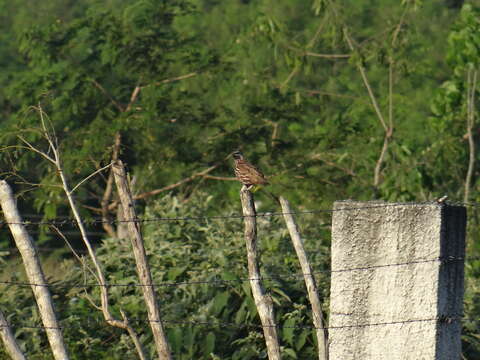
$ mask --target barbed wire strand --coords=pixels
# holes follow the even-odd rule
[[[427,201],[424,202],[383,203],[349,208],[305,210],[303,211],[281,212],[270,212],[258,213],[254,216],[259,218],[266,217],[274,217],[281,216],[288,214],[296,216],[301,215],[324,213],[330,213],[344,211],[353,211],[404,206],[430,205],[447,206],[469,206],[480,207],[480,204],[472,203],[451,202],[447,203],[439,203],[435,201]],[[233,214],[231,215],[197,216],[161,217],[141,218],[118,220],[108,220],[97,218],[82,221],[82,223],[87,225],[104,224],[120,224],[133,222],[138,223],[160,222],[181,221],[203,221],[214,220],[241,219],[251,216],[240,214]],[[71,225],[75,225],[77,221],[73,218],[36,221],[27,221],[9,223],[5,221],[0,221],[0,226],[12,224],[21,225],[54,225],[58,226]]]
[[[470,257],[457,257],[450,256],[441,258],[421,259],[403,262],[353,267],[349,268],[329,269],[315,271],[309,274],[300,273],[290,274],[280,274],[272,276],[263,276],[259,278],[241,278],[228,280],[226,279],[200,280],[173,282],[161,282],[150,285],[139,283],[109,283],[101,284],[97,283],[75,284],[45,284],[14,281],[0,281],[2,285],[22,286],[26,287],[35,286],[42,286],[54,288],[70,288],[103,287],[101,286],[114,287],[143,287],[147,286],[162,287],[172,287],[190,285],[201,285],[210,284],[220,286],[225,286],[233,283],[237,283],[255,281],[284,280],[291,278],[302,278],[305,276],[314,276],[322,274],[336,273],[358,271],[376,270],[376,269],[417,264],[436,262],[448,263],[480,260],[480,256]]]
[[[274,327],[281,329],[324,329],[328,330],[339,329],[366,328],[365,327],[395,325],[422,322],[437,322],[450,325],[457,321],[462,321],[464,315],[443,315],[435,317],[411,319],[389,321],[369,323],[365,323],[346,325],[342,325],[322,327],[318,328],[310,325],[279,325],[243,324],[232,323],[213,321],[160,320],[143,319],[135,318],[128,318],[129,322],[145,323],[160,322],[166,325],[201,326],[226,327],[230,327],[242,329],[245,328],[255,328],[260,329]],[[55,329],[62,330],[68,328],[78,328],[79,324],[56,327],[49,327],[41,325],[14,325],[10,323],[6,325],[0,325],[0,328],[10,327],[14,329],[24,328],[27,329]],[[101,320],[97,318],[88,318],[83,323],[89,324],[93,322],[103,325],[107,325],[108,320]]]

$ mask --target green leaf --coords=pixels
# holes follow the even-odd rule
[[[171,281],[172,281],[176,280],[179,276],[183,274],[187,268],[185,267],[172,267],[167,273],[167,279]]]
[[[221,275],[221,278],[224,280],[230,281],[234,281],[238,280],[238,276],[235,274],[231,272],[227,271],[223,271]]]
[[[285,340],[289,345],[294,346],[293,340],[295,328],[294,327],[296,323],[296,319],[293,317],[289,317],[285,322],[283,326],[283,336]]]
[[[174,327],[169,330],[168,335],[169,343],[171,344],[173,352],[178,353],[180,353],[182,348],[183,337],[183,333],[182,328],[178,327]]]
[[[277,287],[275,287],[270,290],[273,290],[271,291],[280,295],[288,301],[291,302],[292,300],[283,290]]]
[[[291,358],[296,359],[297,359],[297,355],[294,349],[290,348],[286,348],[283,350],[286,355]]]
[[[235,319],[235,323],[238,324],[245,322],[247,311],[247,300],[244,300],[240,306],[239,310],[236,312]]]
[[[198,329],[199,328],[189,327],[184,329],[184,333],[183,340],[183,344],[184,348],[186,348],[189,353],[192,354],[194,353],[195,335],[197,333]]]
[[[215,296],[212,308],[212,311],[213,315],[218,315],[224,309],[228,302],[230,296],[230,292],[225,291],[220,293]]]
[[[214,333],[213,332],[209,332],[206,337],[205,339],[204,352],[205,356],[207,356],[212,353],[214,352],[215,346],[215,340],[216,338]]]
[[[308,330],[303,330],[300,334],[296,336],[295,347],[297,351],[300,351],[303,347],[305,344],[306,340],[308,336]]]

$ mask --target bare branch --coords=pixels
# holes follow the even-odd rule
[[[327,22],[326,23],[326,19],[328,18],[324,17],[318,27],[314,35],[307,44],[306,47],[306,49],[308,49],[312,48],[315,44],[322,31],[324,27]]]
[[[385,135],[383,144],[381,152],[375,166],[374,175],[374,186],[377,187],[380,183],[380,179],[381,167],[383,163],[386,153],[388,149],[389,142],[389,138],[386,133]]]
[[[394,60],[390,58],[389,65],[389,83],[388,104],[388,112],[389,130],[392,131],[393,127],[393,85],[394,79],[393,74],[394,64]]]
[[[124,109],[122,105],[113,98],[103,86],[94,79],[91,79],[91,81],[110,101],[120,112],[124,112],[125,109]]]
[[[62,189],[62,186],[57,184],[50,184],[34,183],[26,181],[17,181],[16,184],[20,184],[32,186],[39,187],[43,187],[58,188]],[[17,175],[16,173],[15,175]]]
[[[128,104],[128,105],[125,110],[126,112],[130,111],[132,106],[135,102],[139,94],[141,89],[140,85],[137,85],[134,89],[131,95],[130,100]]]
[[[49,123],[50,127],[48,130],[46,125],[45,116],[49,120],[47,115],[44,112],[41,106],[41,104],[39,101],[38,107],[33,109],[38,111],[40,115],[41,122],[43,131],[43,134],[47,140],[50,146],[50,150],[54,151],[54,149],[58,148],[58,140],[56,136],[54,128],[50,120]]]
[[[77,205],[72,195],[72,190],[70,190],[67,179],[63,171],[60,154],[58,150],[56,138],[49,133],[48,129],[44,126],[43,113],[41,106],[39,105],[38,109],[41,118],[45,133],[44,135],[49,143],[54,156],[50,161],[54,164],[61,181],[63,189],[80,232],[82,240],[87,249],[88,254],[94,266],[100,286],[101,309],[106,322],[112,326],[127,330],[131,337],[133,342],[136,343],[139,341],[137,336],[129,324],[114,318],[113,317],[110,311],[108,296],[108,285],[99,261],[95,253],[88,237],[85,225],[80,216]],[[47,155],[37,150],[38,153],[45,157]],[[140,357],[143,358],[144,354],[139,353]],[[31,148],[34,152],[36,149],[32,147]]]
[[[0,151],[3,151],[11,149],[23,149],[32,150],[31,148],[27,146],[17,145],[10,145],[8,146],[2,147],[1,146]]]
[[[357,66],[361,75],[362,79],[367,90],[372,104],[380,122],[386,132],[388,132],[388,128],[377,101],[369,82],[366,73],[365,69],[361,63],[357,61]],[[345,28],[344,30],[345,38],[350,49],[353,51],[355,50],[352,39],[348,33],[348,30]]]
[[[162,188],[139,194],[139,195],[134,196],[135,201],[136,200],[144,199],[175,188],[180,186],[193,180],[194,178],[199,177],[206,179],[222,181],[237,181],[236,177],[226,177],[210,175],[207,173],[200,172],[193,175],[174,184],[169,185]],[[85,208],[98,213],[102,213],[102,209],[94,207],[87,205],[81,205]],[[114,209],[119,205],[119,201],[116,200],[108,205],[107,210],[110,211]]]
[[[296,91],[303,92],[310,95],[318,95],[334,97],[345,98],[358,100],[362,100],[362,98],[357,96],[341,94],[340,93],[336,93],[320,90],[302,89],[292,88],[292,90]]]
[[[376,163],[374,171],[374,187],[378,187],[380,183],[382,165],[384,161],[388,148],[390,139],[393,134],[393,81],[394,83],[393,75],[393,71],[394,65],[393,60],[394,59],[390,58],[389,67],[389,82],[388,105],[388,119],[389,123],[387,132],[385,131],[383,144],[382,149]]]
[[[268,119],[263,119],[264,123],[265,122],[273,128],[271,138],[271,145],[273,149],[277,144],[279,135],[279,122],[270,120]]]
[[[176,183],[166,186],[165,187],[148,192],[140,194],[136,196],[135,195],[135,200],[144,199],[142,198],[153,196],[165,191],[171,190],[184,184],[193,180],[198,177],[201,177],[207,174],[220,166],[220,164],[216,164],[216,165],[210,167],[200,172],[195,173],[192,175],[179,181]]]
[[[323,162],[328,165],[340,170],[346,174],[353,177],[357,176],[355,172],[353,170],[346,168],[343,167],[334,162],[323,158],[321,154],[313,154],[311,157],[311,159],[315,160],[319,160]]]
[[[26,148],[33,151],[37,153],[43,157],[47,160],[54,164],[55,164],[55,160],[48,155],[44,152],[40,150],[39,150],[32,145],[25,139],[20,135],[17,135],[18,138],[28,146]]]
[[[111,223],[110,224],[108,220],[110,219],[109,215],[108,204],[111,198],[113,190],[113,184],[114,178],[112,169],[111,169],[108,177],[104,193],[101,200],[102,226],[109,236],[114,237],[117,235],[115,230]],[[113,148],[112,153],[112,162],[116,162],[118,160],[119,156],[121,140],[121,136],[118,131],[115,135]]]
[[[399,21],[394,31],[392,39],[392,46],[394,46],[395,45],[402,27],[404,23],[406,15],[409,9],[409,2],[407,2],[407,3]]]
[[[376,188],[380,183],[380,178],[381,168],[387,152],[390,139],[393,134],[393,59],[390,59],[389,74],[389,113],[388,126],[378,104],[376,97],[374,94],[367,77],[365,69],[361,63],[357,61],[357,68],[358,68],[365,86],[369,95],[370,100],[380,122],[385,132],[383,146],[375,166],[374,173],[374,179],[373,184]],[[345,38],[350,49],[354,51],[355,49],[347,28],[345,26],[344,31]],[[397,28],[400,29],[405,11]],[[398,33],[395,33],[393,41],[396,40]]]
[[[84,262],[82,258],[76,251],[66,237],[58,227],[52,224],[49,226],[54,229],[57,233],[64,241],[67,245],[75,257],[79,262],[80,263],[86,267],[96,280],[98,284],[100,281],[95,272]]]
[[[155,85],[156,86],[163,84],[174,82],[190,78],[198,75],[200,73],[196,72],[192,72],[187,74],[171,78],[169,78],[150,84],[141,87],[141,89],[142,89],[146,87]]]
[[[112,162],[107,165],[95,171],[91,174],[82,180],[75,186],[72,188],[71,193],[72,193],[81,185],[92,177],[99,173],[100,172],[112,166],[113,162]]]
[[[296,48],[287,44],[283,44],[285,47],[298,53],[302,56],[309,56],[320,57],[329,59],[332,58],[340,57],[343,55],[325,54],[319,54],[308,51],[303,51]],[[278,88],[282,89],[287,86],[290,81],[299,73],[301,66],[296,64],[290,73],[287,77]],[[305,48],[309,49],[313,47],[326,22],[325,20],[321,22],[313,36],[307,44]]]
[[[173,184],[157,189],[134,196],[134,200],[138,200],[150,197],[156,195],[160,193],[174,189],[184,184],[192,181],[198,177],[203,177],[207,174],[220,166],[220,163],[210,167],[205,170],[196,173]],[[109,205],[108,210],[112,210],[118,206],[118,201],[114,201]]]
[[[88,293],[86,289],[84,289],[83,297],[87,299],[92,306],[99,311],[103,311],[102,310],[101,306],[97,305],[92,298]]]
[[[204,178],[207,179],[223,181],[238,181],[237,178],[233,177],[228,177],[216,176],[210,175],[204,174],[206,175],[200,175]]]
[[[101,214],[102,213],[102,209],[100,208],[95,207],[84,204],[81,204],[81,207]]]
[[[138,336],[131,325],[130,324],[128,319],[126,315],[123,310],[120,309],[121,316],[122,316],[125,327],[125,328],[129,333],[133,341],[139,355],[140,360],[147,360],[148,358],[146,354],[146,352],[140,341]]]
[[[465,181],[464,202],[468,202],[470,195],[470,191],[473,174],[474,170],[475,162],[475,145],[473,133],[473,130],[475,122],[475,97],[477,78],[477,70],[469,68],[467,75],[467,132],[469,147],[469,157],[468,168]]]
[[[298,65],[296,65],[292,70],[285,80],[280,84],[279,88],[282,89],[288,84],[293,77],[297,75],[300,70],[300,66]]]
[[[308,52],[304,52],[304,55],[314,57],[329,59],[347,59],[351,57],[351,55],[349,54],[324,54],[307,51]]]
[[[328,59],[347,59],[351,57],[351,54],[329,54],[317,53],[300,49],[287,44],[283,44],[285,47],[297,53],[301,56],[308,56],[321,58]]]
[[[26,360],[26,359],[20,348],[19,344],[18,344],[12,331],[10,325],[7,321],[2,311],[0,309],[0,336],[3,341],[6,352],[10,356],[12,360]]]

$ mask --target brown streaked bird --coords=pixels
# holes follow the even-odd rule
[[[247,187],[248,191],[249,190],[256,185],[267,185],[268,182],[263,173],[257,168],[244,159],[243,154],[239,151],[237,151],[232,154],[235,162],[235,169],[234,167],[235,174],[238,180]]]

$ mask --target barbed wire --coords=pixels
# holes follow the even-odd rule
[[[74,284],[41,284],[17,281],[0,281],[1,285],[30,287],[34,286],[43,286],[53,288],[64,288],[68,289],[94,287],[144,287],[148,286],[161,287],[176,287],[194,285],[228,286],[235,283],[258,281],[269,281],[273,280],[284,281],[303,281],[302,277],[345,272],[377,270],[383,268],[405,266],[425,263],[440,262],[445,264],[480,260],[480,256],[470,257],[462,257],[448,256],[425,259],[415,259],[410,261],[373,265],[343,268],[318,270],[308,274],[302,273],[287,273],[268,276],[262,276],[257,278],[217,279],[155,283],[151,285],[139,283],[110,283],[102,284],[96,283]],[[161,320],[162,324],[169,327],[192,326],[226,327],[242,329],[249,328],[261,329],[271,327],[275,327],[279,329],[324,329],[328,330],[362,328],[378,326],[384,326],[426,322],[436,322],[447,325],[463,320],[463,315],[443,315],[443,316],[354,324],[322,327],[318,328],[311,325],[270,325],[235,323],[216,321],[174,320]],[[231,215],[176,217],[163,217],[141,218],[122,220],[114,220],[94,219],[81,221],[82,223],[92,225],[108,223],[113,224],[119,224],[132,222],[141,223],[184,221],[200,221],[241,219],[248,216],[238,214]],[[347,208],[323,209],[288,212],[290,213],[276,212],[259,213],[255,217],[273,217],[288,214],[299,216],[310,214],[331,213],[341,211],[354,211],[411,205],[433,205],[446,206],[435,202],[379,204]],[[0,220],[0,225],[20,224],[28,226],[33,225],[54,225],[59,226],[76,225],[76,220],[72,218],[36,221],[24,221],[16,223],[10,223]],[[59,327],[48,327],[41,325],[0,325],[0,328],[10,327],[14,329],[41,329],[39,330],[73,328],[83,326],[85,318],[82,318],[82,323],[66,324]],[[146,323],[159,321],[142,318],[132,318],[127,320],[133,323]],[[466,203],[451,203],[447,205],[480,207],[480,204]],[[109,326],[105,319],[92,318],[98,324]]]
[[[443,315],[434,317],[387,321],[370,323],[364,323],[345,325],[337,325],[322,327],[317,327],[310,325],[280,325],[276,324],[270,325],[237,323],[214,321],[178,320],[154,320],[146,318],[128,318],[129,323],[156,323],[160,322],[166,326],[176,327],[176,325],[187,326],[200,326],[223,327],[228,327],[241,329],[250,328],[262,329],[264,328],[291,329],[327,330],[361,328],[379,326],[396,325],[412,323],[431,322],[438,322],[443,324],[450,325],[458,321],[462,321],[465,315]],[[5,325],[0,325],[0,328],[10,327],[14,329],[24,328],[27,329],[39,329],[43,330],[52,329],[63,330],[69,328],[77,328],[81,326],[76,319],[75,325],[64,325],[57,327],[52,327],[41,325],[15,325],[8,323]],[[101,325],[108,326],[108,321],[113,319],[108,320],[90,317],[82,318],[84,324],[88,324],[95,323]]]
[[[296,278],[302,278],[306,276],[315,276],[325,274],[358,271],[376,270],[376,269],[434,262],[450,263],[480,260],[480,256],[468,257],[457,257],[449,256],[447,257],[439,257],[428,259],[418,259],[410,261],[366,266],[361,266],[348,268],[330,269],[319,270],[311,273],[297,273],[293,274],[287,273],[270,276],[262,276],[258,278],[254,278],[222,279],[196,280],[190,281],[168,282],[163,282],[150,284],[136,283],[107,283],[103,284],[97,283],[73,284],[45,284],[15,281],[0,281],[1,285],[22,286],[24,287],[39,286],[55,288],[64,288],[71,289],[76,288],[99,287],[166,287],[172,287],[192,285],[206,285],[227,286],[233,283],[238,283],[254,281],[270,281],[275,280],[282,281],[289,281],[286,279],[296,279],[292,281],[301,281]]]
[[[247,217],[255,217],[259,218],[266,217],[274,217],[286,215],[292,215],[297,216],[301,215],[327,213],[331,213],[343,211],[352,211],[373,209],[404,206],[432,205],[445,206],[471,206],[480,207],[480,204],[456,202],[441,203],[434,201],[427,201],[423,202],[412,202],[388,203],[382,203],[355,207],[320,209],[307,210],[287,212],[269,212],[257,213],[255,216],[239,214],[224,215],[202,216],[190,216],[138,218],[119,220],[114,219],[108,220],[101,218],[82,220],[82,224],[89,225],[112,224],[120,224],[133,222],[138,223],[161,222],[188,221],[201,221],[216,220],[239,219],[243,219]],[[76,225],[77,223],[76,219],[72,217],[48,220],[36,221],[31,221],[27,220],[19,222],[14,222],[0,221],[0,225],[53,225],[57,226]]]

